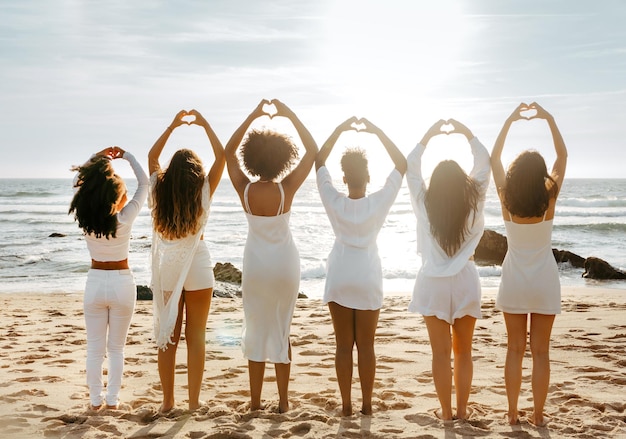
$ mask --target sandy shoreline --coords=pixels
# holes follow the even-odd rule
[[[406,312],[409,296],[386,297],[381,313],[376,345],[378,359],[373,416],[339,417],[340,399],[334,371],[334,341],[329,313],[318,299],[299,299],[292,327],[293,361],[290,388],[291,412],[276,414],[277,397],[273,367],[267,369],[263,396],[269,407],[263,411],[249,413],[247,368],[239,346],[242,312],[240,299],[214,298],[207,328],[207,361],[201,397],[207,405],[193,413],[186,411],[186,376],[184,343],[178,350],[177,409],[166,416],[159,416],[160,388],[156,364],[156,349],[152,341],[152,303],[139,301],[128,338],[121,410],[87,411],[88,402],[84,368],[85,336],[81,294],[0,294],[0,436],[15,438],[47,437],[70,438],[130,437],[135,438],[178,437],[184,438],[357,437],[385,438],[538,437],[626,437],[626,303],[624,290],[566,287],[563,293],[563,313],[556,319],[553,337],[551,389],[545,409],[553,419],[548,429],[539,429],[526,422],[511,428],[502,420],[506,407],[503,373],[506,339],[502,316],[494,308],[495,289],[483,289],[483,319],[477,322],[474,349],[474,379],[470,405],[475,412],[469,421],[445,425],[431,414],[438,404],[430,372],[430,348],[422,317]],[[524,378],[519,407],[529,415],[533,404],[530,389],[530,357],[524,361]],[[360,398],[356,368],[352,395],[357,411]]]

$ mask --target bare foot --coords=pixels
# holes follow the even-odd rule
[[[281,413],[286,413],[288,410],[289,412],[289,403],[287,402],[281,402],[279,403],[278,412]]]
[[[261,404],[255,405],[257,404],[253,405],[251,403],[250,408],[250,410],[251,412],[259,410],[263,410],[265,409],[265,405]]]
[[[162,414],[166,414],[168,413],[174,408],[175,404],[169,405],[170,404],[166,405],[164,402],[160,407],[159,409],[159,413]]]
[[[111,410],[116,410],[118,409],[118,405],[117,404],[113,405],[108,405],[108,403],[105,407],[106,409]]]
[[[536,427],[542,428],[547,426],[547,425],[551,420],[551,418],[547,416],[542,414],[540,415],[533,414],[532,416],[528,418],[528,422]]]
[[[472,408],[468,407],[466,407],[465,410],[457,410],[457,419],[464,420],[466,420],[470,418],[473,413],[474,412]]]
[[[520,423],[517,413],[513,414],[509,413],[505,413],[505,418],[509,425],[519,425]]]
[[[190,411],[194,411],[200,408],[206,404],[204,401],[200,400],[196,402],[192,404],[193,403],[189,403],[189,409]]]
[[[447,415],[449,416],[444,416],[442,411],[441,409],[437,409],[434,411],[434,415],[439,419],[445,422],[451,422],[455,420],[457,418],[451,415],[453,414]]]
[[[363,415],[370,416],[374,413],[373,412],[371,405],[366,406],[364,405],[360,411]]]
[[[353,412],[352,413],[352,408],[351,404],[349,405],[343,405],[342,408],[341,416],[344,417],[348,417],[352,416]]]
[[[96,405],[98,406],[91,405],[89,406],[90,410],[95,411],[99,411],[102,407],[102,405]]]

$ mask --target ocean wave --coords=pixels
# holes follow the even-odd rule
[[[610,222],[606,223],[584,224],[576,224],[562,225],[554,224],[554,231],[581,231],[599,233],[597,232],[607,233],[605,232],[618,233],[626,233],[626,223],[621,223]]]
[[[562,210],[557,208],[556,215],[558,217],[575,217],[588,218],[595,217],[618,218],[622,217],[626,220],[626,210],[592,210],[588,211],[574,210]]]
[[[599,208],[605,208],[626,207],[626,199],[614,197],[604,198],[597,198],[560,198],[557,202],[557,207],[569,207],[592,208],[594,207]]]
[[[53,196],[59,196],[59,194],[55,192],[43,191],[10,191],[8,192],[0,192],[0,198],[43,198]]]

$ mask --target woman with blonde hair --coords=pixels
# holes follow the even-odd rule
[[[290,327],[298,293],[300,278],[300,258],[289,227],[292,202],[296,192],[309,174],[318,150],[315,142],[309,132],[292,110],[279,100],[268,101],[263,99],[230,138],[225,150],[229,176],[244,208],[249,227],[243,258],[242,285],[244,316],[244,325],[242,337],[242,350],[248,361],[251,399],[250,410],[262,409],[261,394],[266,362],[274,362],[279,396],[279,413],[289,410],[288,391],[291,358]],[[273,104],[277,111],[271,117],[285,117],[293,124],[306,150],[300,162],[292,169],[298,157],[298,148],[286,135],[267,130],[253,130],[243,139],[249,127],[255,119],[267,115],[263,107]],[[258,180],[252,183],[242,169],[236,153],[241,143],[241,161],[247,172]]]
[[[484,203],[490,175],[489,154],[485,148],[466,126],[454,119],[437,121],[427,132],[422,140],[407,158],[408,164],[407,178],[413,206],[417,219],[417,247],[422,259],[408,311],[422,314],[428,330],[432,353],[432,374],[441,409],[434,412],[441,420],[466,419],[471,415],[468,403],[473,375],[472,342],[476,319],[481,317],[481,289],[478,273],[473,260],[473,255],[484,230]],[[474,165],[468,176],[454,160],[443,160],[434,168],[428,187],[424,182],[421,169],[421,158],[431,138],[438,135],[459,133],[468,139],[474,159]],[[456,398],[456,416],[452,413],[451,397],[453,375]],[[453,131],[441,131],[446,124],[452,125]],[[451,366],[451,355],[454,351],[454,375]]]
[[[204,229],[208,216],[211,199],[219,183],[225,164],[223,147],[210,125],[199,112],[181,110],[149,151],[149,163],[153,227],[152,256],[152,288],[153,292],[155,337],[158,348],[158,366],[163,394],[162,413],[174,408],[174,381],[177,348],[181,333],[184,311],[187,354],[189,410],[199,409],[201,403],[199,397],[205,362],[205,333],[214,283],[213,268],[209,251],[204,239]],[[183,124],[194,124],[204,128],[216,159],[207,175],[204,170],[201,159],[190,149],[180,149],[174,153],[167,168],[163,170],[159,163],[160,155],[172,131]],[[184,117],[194,117],[191,122],[184,121]]]
[[[533,362],[532,373],[533,412],[528,421],[535,425],[545,426],[549,418],[543,412],[549,386],[550,372],[549,351],[551,332],[555,316],[561,311],[560,283],[557,264],[552,252],[551,238],[556,201],[564,179],[567,161],[567,148],[553,117],[536,102],[529,105],[521,103],[506,120],[495,142],[491,158],[494,179],[500,199],[508,243],[508,250],[502,265],[501,281],[496,301],[496,308],[503,311],[507,332],[507,352],[505,366],[505,381],[508,403],[507,419],[511,425],[519,423],[518,402],[522,380],[522,361],[526,350],[528,328],[530,320],[530,348]],[[518,155],[505,173],[501,158],[505,140],[512,123],[519,119],[544,119],[550,128],[557,157],[549,174],[544,159],[537,151],[527,150]],[[526,111],[536,111],[535,116],[525,117]]]
[[[129,243],[132,225],[139,213],[148,195],[148,178],[138,162],[132,154],[116,146],[107,148],[95,154],[84,165],[73,168],[77,173],[74,183],[74,195],[68,213],[73,213],[83,231],[91,259],[91,267],[88,273],[84,296],[84,313],[87,336],[87,349],[86,372],[92,410],[99,410],[104,402],[107,409],[118,409],[123,370],[125,344],[136,301],[136,285],[128,264]],[[114,171],[111,161],[122,158],[127,160],[136,176],[138,185],[133,198],[128,202],[126,184]],[[109,360],[107,378],[106,395],[103,395],[102,365],[106,354]]]

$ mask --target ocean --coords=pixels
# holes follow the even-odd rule
[[[72,195],[72,179],[0,179],[0,293],[27,292],[82,292],[90,261],[82,233],[67,211]],[[618,269],[626,270],[626,179],[566,179],[558,201],[553,234],[553,247],[573,252],[583,257],[595,256],[605,260]],[[300,253],[302,277],[301,290],[310,297],[322,297],[325,272],[325,261],[335,238],[318,195],[314,179],[306,181],[294,199],[291,220],[292,232]],[[415,221],[405,180],[397,199],[378,238],[379,249],[382,261],[385,290],[398,294],[410,294],[420,261],[415,251]],[[241,269],[247,225],[238,197],[228,179],[223,179],[214,196],[205,236],[214,262],[229,262]],[[145,205],[133,227],[129,261],[138,284],[149,285],[150,272],[151,219],[149,209]],[[571,286],[597,286],[626,289],[626,282],[589,280],[581,278],[583,270],[560,264],[561,284]],[[498,200],[492,183],[488,192],[485,212],[486,228],[505,233]],[[483,287],[494,287],[499,284],[500,266],[478,267]],[[129,194],[133,193],[137,182],[132,178],[126,178]],[[54,233],[65,235],[61,237],[49,237]],[[378,186],[374,183],[370,189],[375,190]]]

